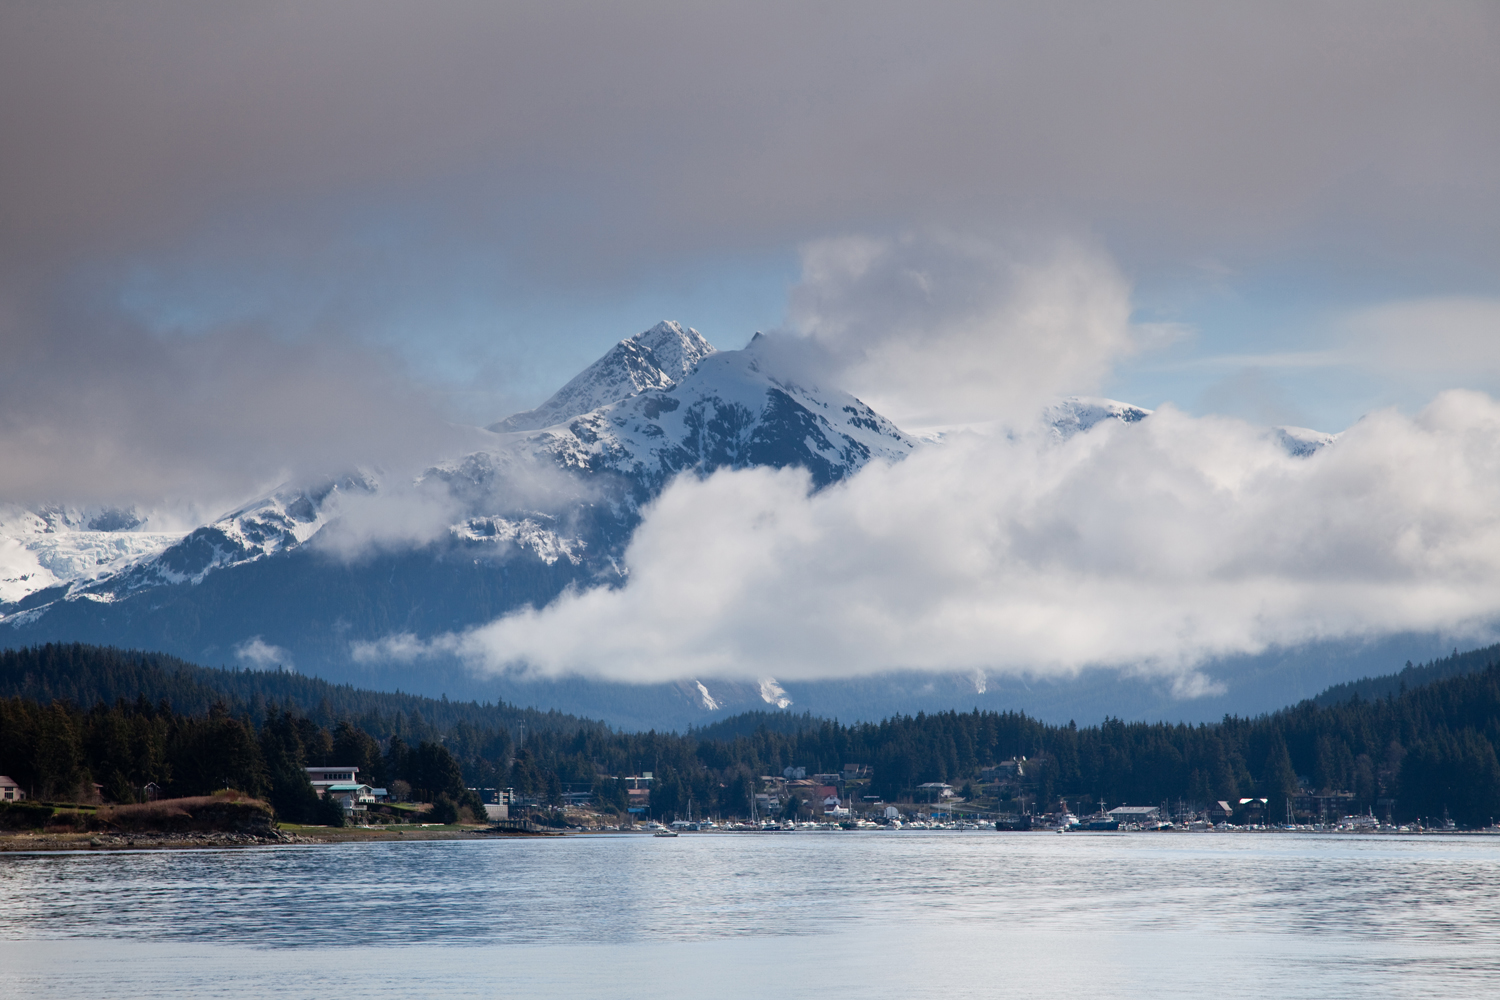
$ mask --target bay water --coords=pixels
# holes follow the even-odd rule
[[[31,997],[800,997],[828,993],[875,998],[1066,995],[1263,997],[1500,997],[1500,838],[1452,836],[1328,836],[1288,834],[1016,834],[903,831],[773,835],[594,836],[152,852],[0,855],[0,994]]]

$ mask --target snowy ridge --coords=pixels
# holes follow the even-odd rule
[[[513,415],[488,428],[498,432],[535,430],[557,424],[644,390],[668,388],[692,372],[701,360],[717,350],[695,330],[665,320],[648,330],[621,341],[537,408]]]
[[[537,513],[517,520],[493,516],[483,516],[471,518],[451,529],[453,537],[463,541],[501,545],[509,544],[530,552],[547,565],[551,565],[562,559],[576,565],[582,562],[588,544],[581,539],[563,535],[549,525],[557,520],[549,515]]]
[[[548,428],[517,436],[513,444],[571,471],[621,474],[636,484],[637,498],[649,496],[680,471],[693,470],[705,474],[719,468],[803,465],[821,487],[853,473],[873,459],[896,461],[910,453],[918,442],[851,394],[805,386],[767,371],[754,343],[742,351],[718,352],[701,360],[695,371],[671,387],[637,393]]]
[[[1151,410],[1110,399],[1072,396],[1064,399],[1046,408],[1043,415],[1044,422],[1060,437],[1066,439],[1080,433],[1088,431],[1101,422],[1112,419],[1125,423],[1139,422],[1151,414]]]
[[[1322,432],[1304,428],[1288,426],[1280,426],[1272,429],[1271,433],[1280,445],[1293,457],[1308,457],[1337,440],[1339,434]]]
[[[1117,420],[1123,423],[1136,423],[1147,418],[1154,411],[1115,400],[1074,396],[1066,398],[1044,410],[1044,421],[1058,437],[1065,440],[1079,433],[1083,433],[1108,420]],[[1269,436],[1293,458],[1307,458],[1334,442],[1340,435],[1298,427],[1280,426],[1270,429]]]
[[[282,487],[190,533],[155,558],[139,562],[114,577],[90,588],[83,596],[99,599],[105,592],[118,597],[149,586],[201,583],[208,573],[293,549],[307,542],[336,515],[336,500],[341,494],[377,492],[379,483],[370,475],[360,474],[326,480],[310,488]]]

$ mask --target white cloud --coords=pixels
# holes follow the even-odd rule
[[[760,469],[678,479],[656,501],[627,551],[627,585],[569,593],[545,609],[520,611],[450,641],[448,646],[478,667],[649,681],[697,675],[804,680],[906,668],[1061,676],[1095,665],[1166,678],[1181,697],[1206,693],[1208,682],[1196,669],[1209,658],[1325,639],[1432,630],[1479,636],[1500,616],[1500,402],[1477,392],[1444,392],[1414,419],[1391,410],[1370,415],[1310,458],[1292,458],[1266,430],[1227,418],[1193,418],[1168,407],[1136,425],[1108,422],[1063,442],[1048,434],[954,435],[894,466],[872,465],[847,482],[812,495],[804,472]]]
[[[262,637],[257,635],[240,643],[234,647],[235,654],[242,664],[252,669],[265,670],[276,668],[294,670],[295,666],[291,654],[285,649],[265,642]]]
[[[1120,358],[1136,351],[1142,341],[1160,345],[1182,332],[1163,326],[1133,330],[1129,283],[1105,254],[1078,244],[1063,244],[1044,254],[1027,256],[983,239],[949,233],[927,233],[884,239],[856,237],[815,241],[803,247],[803,280],[791,293],[790,323],[826,352],[838,382],[905,427],[915,427],[1030,415],[1056,394],[1093,394]]]
[[[388,663],[411,664],[423,659],[457,651],[458,639],[451,635],[443,635],[429,641],[421,639],[412,633],[407,632],[388,636],[376,641],[355,641],[350,646],[351,658],[357,663]]]
[[[462,518],[463,508],[441,481],[410,483],[397,480],[372,494],[340,494],[331,513],[332,520],[312,538],[316,547],[346,561],[357,559],[377,550],[420,547],[450,536],[452,526]]]

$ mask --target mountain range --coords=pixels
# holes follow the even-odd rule
[[[413,478],[356,468],[312,482],[287,483],[187,532],[152,531],[153,514],[126,507],[0,507],[0,647],[63,640],[160,650],[196,662],[291,668],[340,682],[550,707],[631,727],[684,728],[748,709],[774,707],[850,719],[949,707],[1023,708],[1044,719],[1102,716],[1204,717],[1274,708],[1341,681],[1441,654],[1433,637],[1402,636],[1373,646],[1309,648],[1219,665],[1237,678],[1230,695],[1182,702],[1151,683],[1102,672],[1066,681],[1034,682],[914,673],[800,684],[792,692],[771,677],[752,682],[704,678],[641,686],[569,678],[541,681],[475,676],[457,661],[424,663],[419,669],[356,657],[355,650],[394,635],[420,639],[472,627],[526,606],[543,607],[567,588],[620,584],[620,558],[648,502],[675,476],[760,466],[805,468],[819,490],[848,477],[872,461],[895,462],[931,443],[908,433],[852,395],[783,371],[759,334],[743,350],[718,351],[695,330],[666,321],[620,342],[541,405],[476,431],[484,446],[467,454],[437,458]],[[1117,401],[1069,398],[1047,409],[1044,420],[1059,437],[1086,432],[1103,421],[1140,422],[1151,411]],[[1289,454],[1306,457],[1334,436],[1293,428],[1273,431]],[[379,516],[419,508],[436,529],[414,538],[403,519]]]

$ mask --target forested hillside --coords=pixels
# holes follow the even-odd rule
[[[745,734],[730,719],[714,734],[617,733],[581,722],[516,729],[459,716],[449,725],[379,712],[383,696],[350,690],[314,719],[299,705],[251,701],[181,710],[128,694],[128,673],[146,663],[141,654],[73,647],[95,676],[112,678],[113,706],[14,696],[0,704],[0,770],[45,795],[66,795],[93,780],[110,796],[125,797],[150,780],[186,795],[233,783],[247,791],[274,790],[275,774],[290,775],[306,764],[351,763],[376,782],[405,780],[426,794],[457,790],[455,774],[434,778],[449,757],[468,786],[509,788],[541,802],[559,802],[565,791],[591,791],[602,806],[624,808],[625,788],[616,778],[652,770],[651,807],[658,818],[694,809],[729,816],[747,814],[760,776],[798,765],[815,774],[855,763],[870,767],[869,792],[893,801],[908,798],[923,781],[978,785],[981,767],[1025,756],[1024,792],[1040,810],[1065,796],[1072,803],[1208,803],[1254,796],[1280,803],[1304,790],[1352,792],[1349,807],[1361,812],[1389,799],[1398,819],[1451,817],[1462,826],[1483,826],[1500,814],[1500,665],[1375,699],[1321,705],[1310,701],[1270,715],[1193,726],[1106,721],[1096,726],[1051,726],[1017,713],[977,712],[906,716],[855,727],[801,716],[780,732],[762,724]],[[36,650],[6,656],[7,671],[27,655],[50,671],[74,662],[60,652],[41,657]],[[40,674],[27,683],[56,691],[56,681]],[[336,704],[351,706],[340,718]]]
[[[1329,687],[1313,699],[1318,704],[1326,706],[1345,702],[1356,696],[1367,700],[1383,697],[1437,681],[1471,674],[1484,670],[1491,664],[1500,661],[1500,644],[1462,653],[1455,649],[1452,655],[1418,665],[1408,661],[1400,672],[1386,675],[1365,678]]]
[[[353,721],[382,740],[392,735],[427,738],[462,724],[488,729],[573,732],[581,728],[603,728],[603,724],[554,711],[545,712],[499,703],[459,702],[407,694],[366,690],[292,672],[205,668],[165,654],[70,643],[41,645],[17,650],[0,650],[0,697],[17,697],[46,703],[60,699],[81,706],[144,698],[153,704],[164,702],[176,713],[199,717],[220,701],[233,714],[260,717],[271,703],[293,709],[325,728],[341,720]]]

